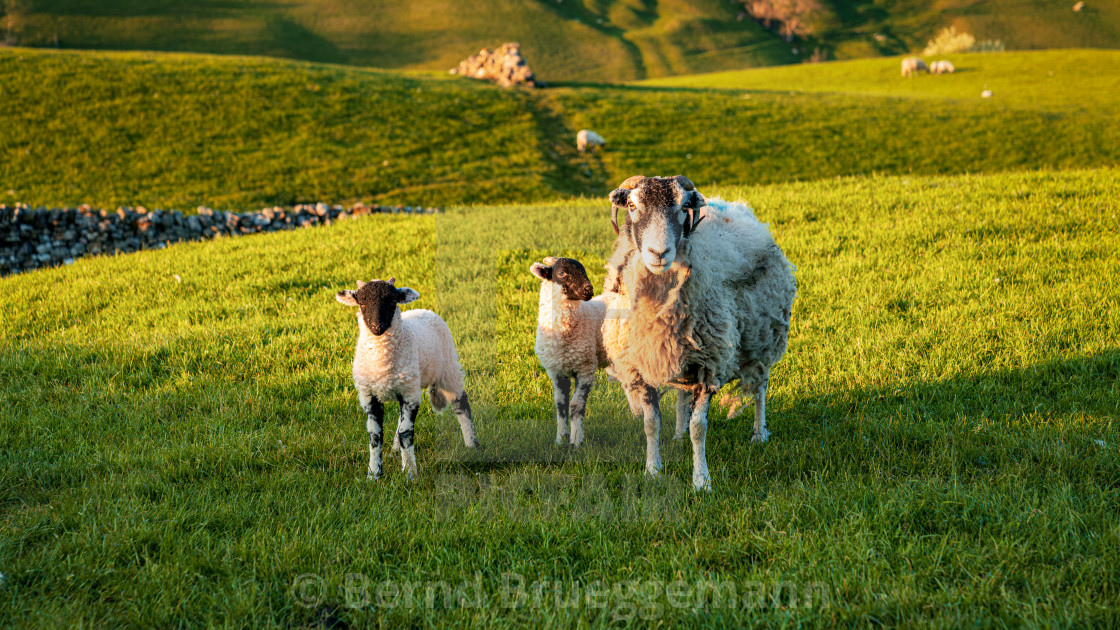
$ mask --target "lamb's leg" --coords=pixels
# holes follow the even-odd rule
[[[711,490],[711,486],[705,451],[707,426],[707,415],[711,397],[714,392],[705,388],[694,394],[695,402],[690,421],[690,435],[693,447],[693,485],[696,490]]]
[[[377,479],[383,474],[382,461],[382,444],[384,409],[384,404],[375,397],[371,395],[365,407],[367,415],[367,429],[369,437],[369,445],[370,457],[367,475],[367,479]]]
[[[768,440],[770,433],[766,428],[765,404],[767,385],[764,381],[761,385],[757,386],[754,397],[755,413],[755,420],[752,438],[752,443],[762,443]]]
[[[569,434],[568,422],[569,404],[569,398],[571,386],[570,379],[557,373],[549,373],[553,386],[554,402],[557,426],[556,445],[563,445],[567,443]]]
[[[689,432],[689,425],[693,407],[693,398],[691,392],[683,389],[677,389],[676,416],[676,424],[675,433],[673,439],[678,440],[684,437]]]
[[[654,476],[659,474],[662,467],[659,448],[661,417],[658,404],[659,400],[659,394],[657,388],[642,383],[633,385],[631,394],[641,403],[644,419],[644,427],[647,440],[647,451],[646,472]]]
[[[398,397],[400,405],[400,415],[397,430],[397,439],[399,440],[403,471],[407,472],[409,480],[418,477],[418,471],[414,449],[414,425],[420,404],[420,397],[418,396],[414,399],[408,400]]]
[[[451,404],[453,412],[458,420],[460,425],[465,445],[469,448],[478,448],[479,444],[475,432],[473,425],[471,408],[467,394],[464,390],[460,395],[452,400]]]
[[[595,373],[578,375],[575,380],[575,389],[570,403],[571,433],[570,443],[575,446],[581,445],[584,437],[583,428],[583,422],[587,400],[594,383]]]

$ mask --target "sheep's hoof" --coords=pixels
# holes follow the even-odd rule
[[[582,443],[584,439],[582,433],[574,433],[571,435],[570,444],[574,447],[579,447]]]
[[[556,446],[563,446],[569,443],[569,436],[566,434],[557,434],[556,439]]]
[[[368,471],[370,472],[367,472],[367,481],[373,481],[378,479],[382,476],[381,475],[380,473],[376,473],[372,471]]]
[[[672,439],[674,441],[678,441],[689,435],[687,428],[685,431],[675,432]]]
[[[770,432],[764,428],[759,431],[754,433],[752,437],[752,443],[763,443],[767,442],[770,436]]]
[[[661,468],[660,464],[655,465],[647,464],[646,470],[646,474],[653,477],[660,476]]]
[[[711,492],[712,490],[710,478],[703,476],[693,476],[693,485],[695,490],[698,491]]]

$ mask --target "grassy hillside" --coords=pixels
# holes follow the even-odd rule
[[[1120,263],[1120,179],[1114,169],[1071,173],[944,177],[871,177],[703,192],[749,199],[798,269],[799,288],[788,355],[775,368],[770,391],[771,443],[751,446],[748,419],[726,420],[714,409],[708,447],[715,493],[690,493],[688,448],[666,440],[664,481],[647,487],[641,479],[643,440],[616,384],[601,382],[589,402],[588,441],[579,453],[554,447],[549,387],[532,355],[536,284],[526,267],[542,253],[578,253],[600,282],[611,235],[601,202],[471,208],[423,218],[372,217],[313,230],[186,245],[0,279],[0,559],[0,617],[17,626],[197,626],[207,622],[255,626],[465,624],[487,627],[702,623],[717,625],[895,625],[916,619],[936,626],[1116,625],[1120,547],[1120,426],[1120,291],[1113,272]],[[332,294],[355,281],[393,275],[422,294],[415,306],[435,308],[449,321],[467,370],[483,454],[465,453],[453,420],[422,410],[417,426],[420,482],[408,485],[396,469],[378,484],[365,482],[366,436],[348,374],[356,322]],[[385,604],[377,585],[477,581],[465,602],[435,592],[434,607]],[[502,592],[511,577],[545,584],[545,596],[511,609]],[[596,584],[605,596],[561,606],[551,594]],[[712,580],[723,583],[722,600],[688,590]],[[371,603],[364,606],[347,574],[364,574]],[[790,602],[771,598],[782,583],[798,593]],[[727,607],[727,584],[737,585],[737,604]]]
[[[303,60],[400,69],[447,70],[483,47],[495,47],[504,41],[519,41],[532,67],[546,80],[621,80],[796,61],[786,45],[751,21],[737,22],[735,7],[724,0],[672,0],[650,3],[628,0],[593,2],[542,0],[508,0],[484,3],[396,0],[302,0],[282,3],[254,0],[233,3],[211,0],[189,3],[178,0],[132,0],[108,3],[91,0],[19,0],[24,7],[23,45],[52,45],[56,33],[62,48],[133,49],[277,56]]]
[[[0,201],[62,206],[83,203],[189,209],[201,204],[242,210],[307,201],[368,201],[432,205],[526,201],[584,195],[600,196],[629,175],[682,172],[703,183],[766,183],[872,173],[939,174],[1045,168],[1078,168],[1120,164],[1120,126],[1112,95],[1120,84],[1120,56],[1104,50],[961,56],[957,75],[904,80],[897,76],[897,60],[860,61],[682,78],[672,87],[573,84],[546,90],[509,92],[465,80],[253,58],[0,50],[0,99],[12,105],[0,111]],[[584,127],[599,130],[609,142],[602,156],[580,155],[574,149],[575,131]],[[994,99],[978,98],[984,85],[997,91]]]
[[[312,61],[398,69],[446,70],[470,54],[506,41],[520,41],[532,65],[545,80],[619,81],[789,63],[806,58],[814,47],[824,47],[830,59],[890,55],[921,49],[942,27],[952,24],[983,39],[1002,39],[1011,50],[1064,47],[1120,47],[1120,6],[1113,2],[1089,2],[1081,13],[1073,13],[1071,3],[1048,0],[895,0],[821,1],[822,10],[810,20],[817,29],[810,39],[790,46],[749,18],[739,20],[742,4],[723,0],[511,0],[481,3],[396,0],[185,1],[181,0],[7,0],[0,4],[1,34],[22,45],[88,49],[147,50],[273,56]],[[6,26],[8,15],[13,18],[10,34]]]

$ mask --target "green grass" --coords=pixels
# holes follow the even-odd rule
[[[897,98],[910,98],[925,101],[947,101],[954,104],[977,101],[985,88],[993,91],[993,101],[1007,108],[1063,112],[1111,112],[1115,110],[1115,96],[1120,90],[1120,51],[1090,50],[1050,50],[1007,54],[963,54],[926,57],[927,62],[937,59],[950,59],[957,69],[953,75],[923,75],[910,79],[900,77],[900,59],[878,59],[725,72],[643,81],[640,85],[665,87],[710,88],[757,91],[789,91]]]
[[[281,3],[258,0],[207,0],[188,2],[181,0],[8,0],[0,5],[0,37],[9,36],[7,16],[14,16],[10,34],[20,45],[107,50],[150,50],[272,56],[310,61],[401,69],[447,70],[483,47],[494,47],[505,41],[520,41],[532,67],[546,80],[619,81],[793,63],[806,58],[819,46],[832,60],[895,54],[921,49],[942,27],[952,24],[983,39],[1001,39],[1011,50],[1082,47],[1120,48],[1120,6],[1108,1],[1088,3],[1081,13],[1073,13],[1070,3],[1047,0],[857,0],[823,0],[821,12],[809,19],[816,31],[809,40],[788,44],[750,19],[737,20],[742,4],[723,0],[597,0],[586,2],[543,0],[502,0],[483,4],[402,0],[293,0]]]
[[[770,183],[858,174],[952,174],[1047,168],[1085,168],[1120,164],[1120,123],[1112,94],[1120,87],[1120,57],[1110,51],[1064,51],[959,57],[959,74],[907,80],[898,77],[897,60],[860,61],[682,78],[679,86],[571,84],[546,90],[509,92],[465,80],[253,58],[37,51],[0,49],[0,100],[19,105],[0,108],[0,202],[52,206],[80,204],[190,209],[200,205],[241,210],[318,200],[444,205],[524,202],[603,194],[629,175],[687,173],[698,183]],[[575,132],[584,126],[601,132],[609,143],[603,155],[579,155],[574,148]],[[978,98],[984,85],[996,90],[994,99]]]
[[[532,354],[536,286],[526,267],[540,253],[577,253],[599,281],[611,235],[602,201],[454,209],[433,218],[370,217],[310,230],[184,245],[0,279],[0,553],[0,618],[15,626],[305,626],[312,623],[478,625],[759,625],[1104,626],[1120,624],[1120,458],[1120,317],[1118,172],[1098,170],[951,177],[861,177],[703,192],[748,199],[798,268],[799,288],[788,355],[774,369],[770,392],[771,442],[751,446],[748,419],[726,420],[714,409],[708,446],[715,493],[690,493],[688,447],[665,442],[666,469],[652,504],[627,499],[643,488],[641,424],[627,415],[618,385],[601,383],[589,402],[588,444],[576,453],[554,447],[550,394]],[[418,421],[420,481],[409,485],[395,468],[380,483],[365,482],[365,429],[348,376],[356,322],[332,294],[353,281],[391,275],[420,292],[418,307],[434,308],[448,320],[467,370],[483,455],[465,453],[454,420],[423,410]],[[347,608],[347,573],[371,581],[478,581],[483,607]],[[729,608],[672,605],[658,584],[728,581],[769,595],[779,583],[826,592],[827,603]],[[502,577],[511,574],[570,587],[603,580],[606,607],[563,608],[546,596],[539,607],[502,608]],[[297,575],[321,575],[327,587],[308,609],[291,594]]]

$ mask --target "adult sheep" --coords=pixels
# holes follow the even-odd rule
[[[736,415],[746,397],[754,397],[755,419],[752,441],[766,442],[765,398],[770,368],[786,352],[791,310],[796,288],[792,265],[747,205],[706,198],[683,175],[669,178],[634,176],[611,193],[612,223],[618,235],[609,266],[603,296],[610,314],[603,323],[604,345],[615,374],[625,389],[633,413],[644,416],[647,445],[646,471],[654,476],[661,470],[659,386],[678,388],[676,439],[689,432],[693,447],[693,484],[696,489],[711,489],[705,452],[707,417],[711,396],[726,384],[733,383],[738,393],[730,417]],[[624,224],[617,225],[618,209],[625,209]]]
[[[581,129],[577,134],[577,150],[582,153],[589,148],[597,148],[605,145],[605,140],[597,133],[593,131],[585,129]]]
[[[929,72],[934,75],[947,74],[951,74],[955,72],[955,67],[949,60],[938,60],[931,63],[930,66]]]
[[[906,57],[901,62],[901,73],[903,77],[917,76],[920,72],[924,71],[928,73],[929,69],[926,64],[922,59],[915,57]]]

